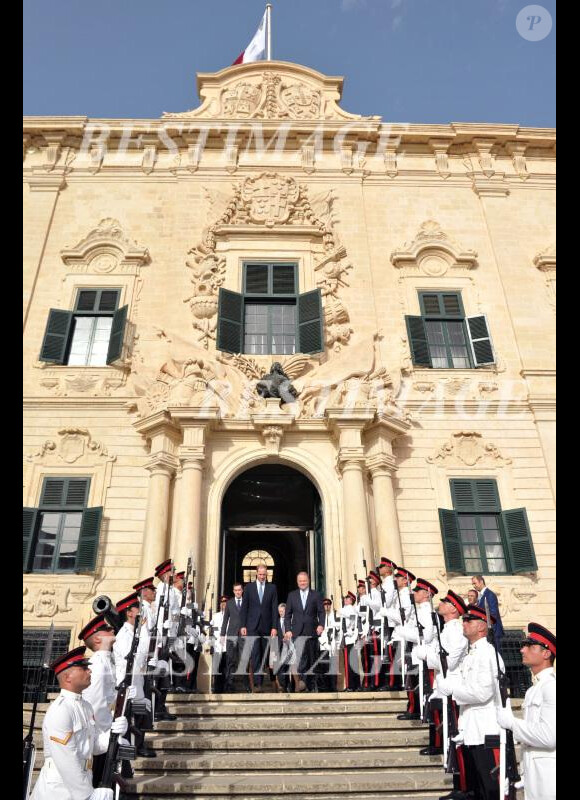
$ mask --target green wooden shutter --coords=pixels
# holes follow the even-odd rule
[[[64,364],[68,345],[73,317],[72,312],[58,309],[50,309],[47,324],[45,331],[39,359],[41,361],[59,364]]]
[[[465,564],[457,513],[454,510],[438,509],[443,542],[446,567],[447,571],[461,573],[465,572]]]
[[[413,364],[417,366],[432,367],[432,363],[427,340],[427,335],[424,323],[423,318],[419,316],[405,316]]]
[[[81,524],[75,568],[75,572],[92,572],[95,568],[98,548],[100,528],[103,510],[102,506],[84,509]]]
[[[456,511],[472,513],[496,513],[502,511],[496,481],[492,479],[452,479],[450,483],[453,506]]]
[[[321,294],[321,289],[317,289],[298,295],[298,352],[303,353],[311,353],[322,352],[324,349],[323,316]]]
[[[241,294],[220,287],[218,298],[217,350],[234,353],[241,353],[243,349],[243,298]]]
[[[295,278],[295,264],[279,264],[272,267],[272,293],[275,295],[294,295],[296,291]]]
[[[326,597],[325,567],[324,552],[323,520],[321,501],[317,491],[314,496],[314,522],[313,526],[314,544],[314,555],[315,563],[314,567],[315,581],[315,588]]]
[[[504,511],[502,517],[511,570],[514,573],[537,571],[537,564],[530,530],[525,507]]]
[[[480,315],[466,318],[474,363],[476,367],[493,364],[495,363],[494,353],[486,317],[485,315]]]
[[[90,478],[56,478],[48,477],[44,480],[40,503],[40,508],[81,508],[85,506],[87,500],[90,483]]]
[[[244,291],[246,294],[259,295],[267,295],[269,292],[269,264],[246,264],[244,272],[245,276],[244,285]]]
[[[110,364],[120,359],[123,352],[123,345],[127,319],[128,310],[128,306],[123,306],[114,313],[108,350],[106,363]]]
[[[29,508],[23,507],[23,572],[30,572],[30,565],[32,548],[39,511],[35,508]]]

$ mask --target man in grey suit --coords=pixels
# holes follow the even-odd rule
[[[310,579],[308,573],[300,572],[297,576],[298,589],[289,593],[286,604],[285,619],[286,634],[284,638],[293,639],[298,653],[302,648],[302,653],[298,667],[298,672],[308,691],[316,691],[316,675],[311,673],[311,667],[316,663],[319,654],[318,637],[324,629],[324,623],[325,615],[322,597],[319,592],[310,589]]]
[[[244,637],[248,636],[254,638],[251,654],[251,665],[253,677],[253,683],[250,675],[250,684],[253,691],[261,692],[263,678],[262,662],[269,649],[269,637],[277,637],[278,601],[276,585],[267,582],[267,565],[260,565],[257,569],[256,581],[249,583],[244,589],[240,615],[240,635]]]
[[[228,693],[235,691],[233,684],[233,676],[237,669],[241,650],[241,641],[239,637],[241,624],[241,609],[243,590],[243,586],[240,582],[233,585],[233,591],[234,597],[228,600],[226,605],[220,633],[222,639],[222,643],[226,645],[226,662],[224,692]]]

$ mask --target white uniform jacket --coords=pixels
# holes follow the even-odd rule
[[[223,620],[224,612],[218,611],[213,614],[210,622],[212,633],[210,644],[214,649],[214,654],[221,654],[226,652],[226,646],[221,643],[220,633]]]
[[[62,689],[59,695],[51,704],[43,720],[44,763],[31,796],[31,800],[87,800],[93,792],[92,779],[92,756],[106,752],[108,746],[109,732],[99,731],[93,718],[92,706],[79,694]]]
[[[484,744],[485,735],[497,735],[500,731],[496,718],[496,706],[499,701],[499,693],[495,649],[485,638],[481,638],[471,645],[460,666],[460,676],[454,680],[452,696],[460,707],[458,726],[463,732],[464,744],[468,746]],[[500,669],[505,669],[500,656]]]
[[[116,677],[117,685],[124,679],[126,668],[126,660],[131,648],[133,640],[134,626],[126,621],[123,626],[116,636],[116,640],[113,646],[113,651],[115,662]],[[143,687],[144,674],[146,670],[146,666],[149,642],[149,638],[146,634],[146,625],[142,625],[138,648],[134,662],[133,671],[133,680],[131,684],[135,686],[137,693],[135,699],[140,699],[144,698]]]
[[[403,626],[399,625],[394,632],[394,638],[402,639],[413,644],[411,655],[412,664],[419,664],[419,659],[415,652],[419,644],[419,633],[415,613],[412,607]],[[417,603],[415,607],[418,619],[423,628],[422,635],[423,644],[427,646],[432,642],[435,635],[430,605],[427,601],[422,603]]]
[[[112,709],[117,696],[116,687],[116,673],[111,651],[100,650],[93,653],[90,659],[91,682],[89,687],[82,692],[82,696],[92,707],[96,724],[100,731],[109,731],[113,720]]]
[[[381,595],[382,606],[385,608],[389,608],[396,600],[396,593],[393,575],[385,576],[382,580],[382,588],[384,595],[384,602],[383,599],[383,595]]]
[[[337,629],[338,625],[338,621],[335,617],[334,611],[331,611],[325,615],[324,630],[320,636],[318,636],[320,649],[326,652],[329,652],[335,649],[338,633]]]
[[[533,685],[527,690],[523,705],[523,719],[515,719],[513,727],[514,739],[522,744],[522,768],[524,783],[525,800],[555,800],[556,796],[556,676],[553,668],[546,668],[533,678]]]
[[[395,591],[391,605],[386,610],[386,614],[389,626],[395,628],[403,623],[401,621],[400,607],[403,609],[405,620],[408,620],[410,615],[412,616],[411,609],[410,592],[408,587],[403,587],[399,592]]]
[[[447,653],[448,672],[446,677],[455,678],[460,676],[460,666],[467,652],[468,641],[463,634],[463,624],[461,618],[448,620],[440,632],[441,645]],[[428,668],[435,670],[435,677],[433,698],[441,697],[436,692],[436,685],[437,677],[442,672],[436,631],[434,637],[427,649],[426,663]]]
[[[341,624],[340,641],[345,645],[351,645],[355,643],[358,637],[357,628],[357,616],[358,612],[356,606],[347,604],[337,611],[337,616]]]

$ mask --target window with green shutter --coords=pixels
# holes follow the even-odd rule
[[[115,362],[122,358],[128,307],[118,308],[120,289],[105,288],[93,289],[87,288],[78,290],[73,311],[64,311],[57,309],[50,309],[49,316],[41,350],[40,360],[68,366],[104,366]]]
[[[221,288],[219,293],[218,312],[217,349],[228,352],[261,355],[288,355],[298,352],[308,353],[321,352],[324,348],[322,326],[322,306],[320,289],[299,295],[297,264],[289,262],[248,262],[243,265],[242,294]]]
[[[36,573],[91,572],[95,568],[102,514],[102,507],[86,508],[91,478],[83,477],[46,477],[43,483],[39,508],[23,508],[23,571]]]
[[[486,316],[466,317],[460,292],[419,292],[421,316],[405,316],[413,364],[417,366],[439,369],[467,369],[496,363]]]
[[[447,571],[468,574],[511,574],[538,570],[529,526],[525,509],[502,511],[497,485],[495,479],[451,479],[450,484],[453,509],[438,509]]]

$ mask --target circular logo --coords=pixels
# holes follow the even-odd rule
[[[552,28],[552,18],[547,9],[540,5],[529,5],[521,9],[516,18],[516,27],[519,34],[526,40],[535,42],[540,41],[548,36]]]

